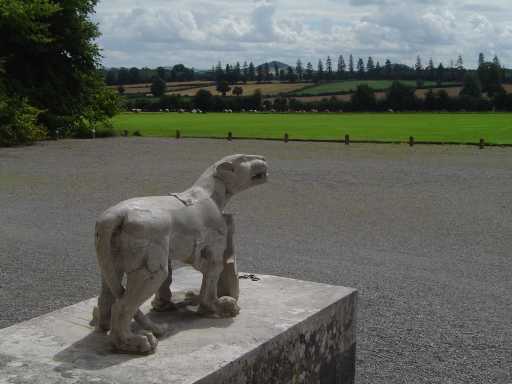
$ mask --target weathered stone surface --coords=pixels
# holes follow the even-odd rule
[[[263,156],[235,154],[223,158],[206,169],[191,187],[183,192],[162,196],[139,197],[123,201],[109,208],[100,215],[95,226],[95,240],[97,260],[101,271],[102,288],[94,314],[97,329],[106,332],[110,331],[109,335],[117,350],[128,353],[147,354],[154,352],[158,342],[155,337],[165,332],[138,308],[154,294],[153,308],[158,311],[172,308],[170,286],[172,279],[171,262],[177,260],[192,266],[204,274],[198,299],[201,313],[214,313],[221,317],[235,317],[239,312],[237,301],[239,290],[234,249],[232,243],[234,228],[232,215],[224,213],[224,209],[229,200],[237,193],[267,182],[267,164]],[[147,332],[134,334],[130,328],[132,318]],[[126,275],[126,287],[122,285],[122,277]]]
[[[356,291],[348,288],[263,275],[257,275],[261,280],[241,279],[240,284],[240,302],[242,310],[237,318],[206,318],[198,316],[191,307],[168,313],[149,313],[155,323],[171,325],[170,331],[161,339],[156,353],[147,357],[113,353],[106,335],[94,332],[89,324],[91,311],[97,299],[91,299],[46,315],[0,330],[0,383],[97,383],[102,384],[155,383],[189,384],[238,383],[304,383],[311,384],[352,383],[354,376]],[[175,273],[175,299],[183,296],[185,291],[197,288],[202,276],[190,268],[180,268]],[[147,310],[150,305],[148,301],[141,309]]]

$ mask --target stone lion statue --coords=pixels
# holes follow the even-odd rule
[[[170,287],[172,281],[171,260],[178,260],[191,265],[203,274],[200,293],[196,299],[199,305],[198,312],[224,317],[235,317],[238,313],[238,280],[232,247],[233,221],[231,215],[223,214],[223,210],[230,198],[239,192],[267,182],[267,163],[262,156],[238,154],[226,157],[210,166],[189,189],[181,193],[167,195],[135,198],[121,202],[102,213],[96,222],[95,239],[97,258],[102,278],[102,288],[94,314],[97,329],[104,332],[110,331],[110,338],[115,348],[122,352],[147,354],[154,351],[157,345],[157,339],[164,331],[160,326],[154,323],[141,312],[139,307],[155,293],[151,306],[158,311],[173,309]],[[139,334],[134,333],[129,326],[133,318],[146,332]],[[126,276],[126,285],[122,284]]]

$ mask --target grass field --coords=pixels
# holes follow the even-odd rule
[[[230,130],[234,137],[261,138],[282,138],[286,131],[292,139],[305,139],[318,140],[341,139],[345,134],[349,134],[352,140],[400,141],[406,141],[410,135],[418,141],[476,143],[483,137],[487,143],[498,144],[512,144],[512,114],[500,113],[463,113],[457,114],[443,113],[347,114],[259,114],[237,113],[232,114],[216,113],[200,114],[182,113],[122,113],[113,119],[114,127],[120,131],[126,130],[132,133],[137,130],[144,136],[165,137],[173,137],[178,128],[183,137],[225,137]]]

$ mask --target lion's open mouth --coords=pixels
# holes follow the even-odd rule
[[[261,172],[257,173],[250,178],[254,181],[266,179],[267,175],[266,170]]]

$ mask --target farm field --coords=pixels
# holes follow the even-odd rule
[[[410,135],[417,141],[471,143],[477,143],[481,137],[489,144],[512,144],[512,115],[505,113],[398,113],[321,114],[317,113],[299,114],[261,114],[239,113],[230,114],[218,113],[199,114],[183,113],[123,113],[112,119],[115,129],[119,131],[127,130],[130,134],[138,130],[143,136],[164,137],[174,137],[176,130],[180,129],[182,137],[225,137],[230,130],[234,137],[255,138],[282,138],[286,131],[291,139],[324,140],[338,140],[349,134],[352,140],[391,141],[407,141]]]
[[[166,82],[167,86],[168,92],[171,92],[189,89],[195,89],[196,91],[201,87],[209,86],[213,84],[212,82],[208,81],[200,81],[172,82]],[[138,84],[132,84],[122,85],[125,90],[124,94],[147,94],[151,93],[151,83],[142,83]],[[118,87],[117,85],[107,87],[117,92]]]
[[[357,86],[365,84],[374,89],[375,90],[385,90],[389,88],[393,81],[391,80],[351,80],[347,81],[341,81],[324,83],[295,92],[294,94],[298,96],[303,95],[319,95],[327,93],[342,92],[352,92],[356,90]],[[400,82],[408,85],[412,87],[416,87],[416,82],[411,80],[401,80]],[[432,81],[424,81],[424,87],[433,87],[437,85],[437,83]],[[444,85],[451,85],[449,82]]]
[[[294,99],[304,102],[310,102],[321,101],[322,99],[334,97],[338,100],[346,101],[350,101],[352,94],[348,93],[349,94],[336,95],[328,96],[324,95],[310,96],[304,96],[294,97]],[[451,87],[431,88],[434,93],[444,89],[450,97],[454,97],[458,96],[463,87],[460,86],[449,86]],[[429,89],[418,89],[415,91],[415,95],[420,98],[424,98],[426,94],[431,90]],[[384,99],[386,95],[386,91],[376,91],[375,95],[377,99]],[[512,93],[512,84],[503,84],[504,89],[509,93]]]
[[[251,95],[255,90],[259,89],[263,95],[267,96],[277,95],[281,93],[289,93],[304,88],[308,83],[278,83],[280,82],[267,83],[247,82],[249,83],[231,85],[231,90],[235,87],[236,86],[242,87],[243,91],[243,95]],[[221,95],[216,89],[216,85],[211,85],[206,87],[198,87],[186,89],[171,90],[166,94],[179,94],[183,96],[194,96],[199,89],[205,89],[209,91],[214,95]],[[231,91],[230,92],[226,94],[231,96]]]

